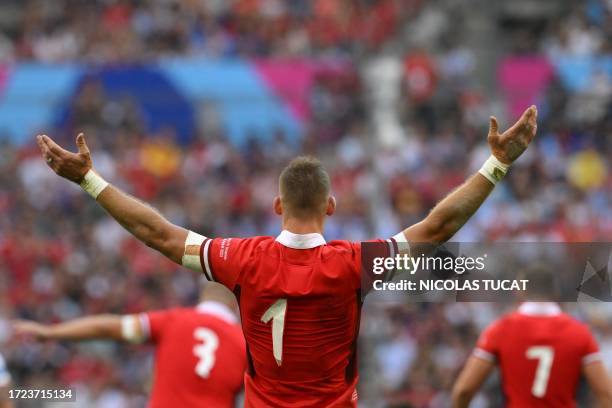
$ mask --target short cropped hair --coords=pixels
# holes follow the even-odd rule
[[[299,156],[291,161],[282,171],[279,178],[279,190],[284,210],[289,214],[296,217],[303,218],[324,214],[327,206],[327,202],[331,189],[330,177],[319,160],[310,156]]]

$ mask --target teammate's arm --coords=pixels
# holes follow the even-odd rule
[[[404,230],[404,236],[409,242],[418,243],[442,243],[447,241],[460,229],[482,204],[493,189],[496,182],[504,176],[509,167],[525,150],[534,137],[537,129],[537,110],[534,105],[527,109],[516,123],[502,134],[498,133],[498,124],[495,118],[491,116],[488,140],[492,155],[479,171],[435,206],[428,216],[422,221]]]
[[[186,249],[186,240],[189,232],[185,229],[169,222],[157,211],[150,206],[107,183],[93,170],[91,155],[85,141],[84,135],[82,133],[77,136],[76,142],[78,149],[77,153],[70,152],[62,148],[46,135],[38,135],[37,141],[43,157],[49,166],[60,176],[81,185],[85,189],[90,193],[103,208],[129,232],[148,246],[157,250],[178,264],[182,264],[182,259]]]
[[[495,362],[486,360],[473,356],[471,356],[468,360],[465,367],[459,376],[453,388],[452,394],[453,408],[467,408],[472,399],[495,367]]]
[[[124,315],[126,316],[106,314],[80,318],[56,324],[42,324],[31,321],[15,321],[13,324],[13,329],[16,336],[32,336],[39,340],[68,340],[75,341],[84,340],[105,339],[132,342],[137,342],[144,340],[145,334],[142,325],[137,316],[131,315]]]
[[[596,361],[583,366],[583,374],[591,389],[593,394],[595,397],[598,407],[612,407],[612,383],[608,374],[602,362],[600,361]]]

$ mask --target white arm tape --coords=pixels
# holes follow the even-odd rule
[[[402,231],[392,237],[393,241],[394,239],[397,244],[399,254],[407,254],[409,258],[410,257],[411,257],[410,245],[403,231]]]
[[[202,267],[200,260],[200,248],[202,244],[206,239],[206,237],[196,233],[192,231],[189,231],[185,243],[185,247],[184,254],[182,258],[182,265],[187,268],[197,272],[203,272]]]
[[[96,200],[98,196],[109,184],[102,177],[90,169],[85,175],[82,182],[80,184],[81,188],[85,191]]]
[[[582,363],[583,365],[587,365],[595,362],[599,362],[602,361],[602,356],[600,352],[596,352],[585,356],[582,359]]]
[[[122,338],[126,341],[134,344],[141,343],[146,340],[144,331],[140,324],[139,318],[135,315],[124,315],[121,320],[121,328]]]
[[[479,173],[489,180],[493,185],[497,184],[506,174],[510,166],[501,162],[492,154],[485,162],[481,168],[479,169]]]

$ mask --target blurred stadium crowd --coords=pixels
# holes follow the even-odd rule
[[[569,87],[552,62],[564,57],[612,58],[612,2],[595,0],[541,12],[543,21],[492,6],[481,10],[485,21],[491,12],[503,18],[487,55],[466,35],[469,26],[480,23],[467,8],[448,1],[391,0],[325,1],[238,0],[232,1],[16,1],[0,19],[14,23],[0,34],[0,61],[86,61],[92,63],[148,60],[164,54],[257,57],[315,57],[339,54],[354,61],[354,72],[319,79],[310,94],[311,119],[301,143],[295,146],[279,132],[271,144],[252,139],[242,150],[228,143],[222,131],[209,131],[204,117],[200,132],[190,145],[177,145],[170,130],[148,135],[136,106],[128,99],[112,100],[95,81],[82,87],[74,101],[67,128],[51,130],[67,144],[78,130],[85,130],[97,170],[109,180],[152,204],[173,221],[210,236],[277,235],[279,224],[270,210],[280,168],[295,154],[315,154],[328,165],[339,204],[338,214],[329,220],[327,238],[361,239],[394,235],[400,228],[418,221],[441,198],[480,165],[488,155],[485,137],[488,115],[493,112],[507,124],[516,116],[514,107],[527,99],[539,105],[540,119],[537,142],[515,166],[484,207],[454,239],[468,241],[609,241],[612,236],[612,71],[596,71],[583,88]],[[78,189],[57,178],[40,158],[33,143],[22,146],[0,138],[0,347],[19,386],[72,383],[83,406],[143,407],[152,360],[148,348],[104,344],[41,344],[11,341],[7,320],[16,316],[50,322],[93,313],[128,313],[196,302],[199,278],[180,270],[128,236]],[[366,307],[361,332],[362,361],[361,390],[364,406],[447,407],[449,388],[484,325],[503,311],[494,304],[413,304],[394,308]],[[608,366],[612,368],[612,333],[609,309],[582,304],[570,309],[596,327]],[[517,95],[521,82],[511,76],[523,56],[540,79]],[[500,394],[493,383],[474,406],[496,406]],[[483,56],[493,57],[487,68],[496,75],[479,75]]]

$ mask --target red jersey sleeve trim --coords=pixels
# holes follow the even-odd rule
[[[213,239],[207,238],[200,247],[200,260],[204,274],[208,281],[214,281],[211,270],[210,263],[209,252],[209,248]]]
[[[473,354],[474,357],[490,362],[495,362],[496,360],[495,355],[481,348],[475,348],[472,354]]]
[[[390,251],[391,255],[394,256],[399,253],[398,243],[397,243],[396,239],[393,237],[386,241],[389,243]]]

